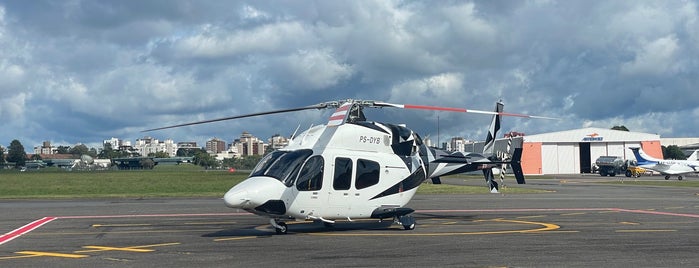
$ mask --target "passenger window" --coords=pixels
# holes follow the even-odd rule
[[[336,158],[335,161],[334,177],[333,184],[333,188],[336,190],[347,190],[351,187],[352,165],[352,160],[348,158]]]
[[[374,161],[359,159],[357,162],[357,174],[355,184],[355,189],[361,189],[369,187],[375,185],[379,182],[380,168],[379,164]]]
[[[308,159],[300,171],[296,185],[296,186],[299,191],[312,191],[319,190],[322,188],[324,161],[322,157],[317,155]]]

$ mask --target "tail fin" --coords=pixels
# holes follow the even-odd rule
[[[500,128],[500,119],[501,115],[499,113],[502,113],[504,105],[501,100],[496,103],[495,113],[496,111],[498,114],[493,115],[493,118],[490,125],[487,137],[486,138],[483,149],[483,155],[488,156],[493,154],[495,141],[498,132]]]
[[[688,160],[692,160],[694,161],[699,160],[699,153],[698,155],[699,150],[694,150],[692,154],[686,159]]]
[[[652,157],[648,155],[639,147],[632,147],[628,148],[631,149],[639,165],[650,164],[656,163],[660,161],[661,160]]]

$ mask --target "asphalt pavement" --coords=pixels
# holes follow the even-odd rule
[[[490,194],[484,185],[484,194],[458,195],[416,195],[408,206],[416,210],[417,228],[409,231],[388,221],[359,220],[354,222],[339,222],[332,228],[313,222],[290,222],[288,235],[276,235],[266,219],[225,207],[221,199],[173,198],[139,199],[38,200],[0,200],[0,267],[321,267],[653,267],[699,267],[699,188],[680,187],[681,181],[671,180],[660,186],[635,186],[605,183],[619,178],[593,176],[565,175],[551,179],[529,179],[525,187],[547,190],[536,194]],[[444,183],[463,184],[482,184],[475,180],[445,179]],[[664,181],[659,175],[640,179]]]

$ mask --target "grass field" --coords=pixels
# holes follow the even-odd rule
[[[105,197],[116,198],[175,197],[222,197],[225,192],[233,186],[246,178],[249,174],[244,172],[208,171],[193,165],[163,165],[151,170],[127,171],[67,171],[51,168],[35,171],[20,172],[16,170],[0,170],[0,199],[26,199],[39,198],[44,199],[67,198],[101,198]],[[418,190],[418,194],[478,194],[487,193],[486,187],[423,184]],[[512,187],[508,187],[502,192],[511,193],[532,193],[538,190],[534,190]]]

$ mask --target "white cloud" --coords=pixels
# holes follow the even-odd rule
[[[490,110],[493,102],[502,97],[508,111],[566,118],[555,123],[507,118],[502,128],[531,133],[569,129],[589,124],[601,127],[620,123],[652,133],[669,130],[666,135],[689,135],[697,132],[695,122],[687,121],[696,112],[699,78],[699,18],[695,1],[483,1],[322,1],[300,5],[295,2],[200,2],[172,0],[169,5],[95,0],[60,4],[16,1],[0,4],[0,111],[19,131],[0,133],[0,139],[52,140],[90,143],[113,135],[136,136],[142,128],[274,109],[294,107],[330,100],[349,98]],[[173,138],[221,136],[230,140],[244,129],[264,138],[267,134],[292,130],[300,123],[280,115],[163,132]],[[442,135],[459,134],[479,139],[489,118],[457,115],[452,122],[443,114]],[[435,129],[429,112],[388,119],[408,122],[424,135]],[[74,113],[59,120],[43,120],[36,114],[57,114]],[[293,118],[312,118],[316,110]],[[651,93],[662,89],[663,95]]]
[[[397,103],[411,102],[417,99],[433,104],[443,101],[447,101],[450,103],[464,97],[463,82],[463,75],[456,73],[444,73],[424,78],[408,81],[392,87],[389,100]]]
[[[13,121],[18,121],[23,120],[25,112],[27,111],[26,107],[27,103],[28,94],[21,92],[7,98],[0,98],[0,117],[4,122]]]
[[[637,50],[634,60],[621,65],[621,73],[629,75],[651,75],[672,74],[679,70],[677,55],[679,49],[678,40],[675,36],[667,36],[650,42],[645,44]]]
[[[287,51],[292,51],[297,47],[314,39],[313,34],[307,31],[300,22],[278,22],[280,23],[267,24],[251,29],[227,29],[216,25],[208,24],[201,26],[196,34],[176,40],[173,45],[178,57],[185,58],[198,58],[196,57],[208,58],[242,56],[244,57],[257,53],[277,53]]]
[[[293,85],[301,90],[316,90],[334,86],[343,80],[347,79],[353,74],[353,70],[350,65],[341,63],[335,57],[332,52],[327,50],[317,50],[309,51],[301,50],[281,60],[281,64],[284,69],[278,72],[286,72],[288,77],[282,79],[289,83],[289,84],[279,86],[285,87],[289,85]]]

